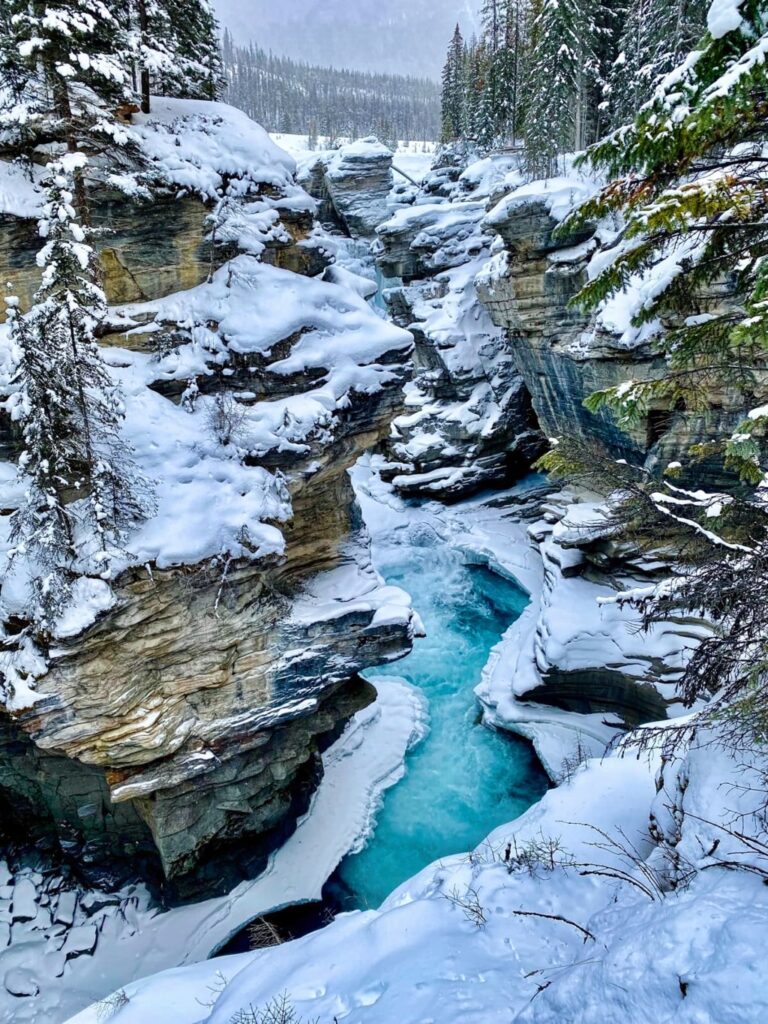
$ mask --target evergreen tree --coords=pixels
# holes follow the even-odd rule
[[[640,411],[652,395],[662,391],[670,402],[695,407],[713,386],[715,380],[754,391],[753,371],[768,343],[768,315],[763,307],[767,281],[768,221],[762,157],[752,145],[764,136],[764,98],[767,79],[760,51],[764,20],[761,4],[754,0],[742,4],[743,26],[706,39],[701,50],[661,82],[653,100],[643,108],[634,123],[593,146],[586,159],[612,179],[608,186],[567,220],[567,228],[619,213],[625,226],[605,268],[582,292],[578,301],[589,307],[622,290],[634,274],[654,275],[658,282],[634,320],[638,327],[673,315],[706,287],[731,273],[747,314],[733,308],[659,335],[657,343],[670,368],[665,379],[622,390],[619,408],[628,416]],[[739,442],[730,447],[730,457],[747,473],[749,465],[738,458]],[[671,253],[680,253],[669,269]]]
[[[483,150],[490,150],[496,141],[499,109],[497,103],[496,71],[494,57],[485,41],[480,40],[473,64],[473,73],[475,77],[474,88],[477,94],[472,137]]]
[[[625,226],[600,274],[584,288],[577,300],[588,309],[621,292],[633,277],[643,276],[647,299],[633,320],[638,327],[664,320],[678,326],[655,334],[654,342],[662,373],[654,380],[628,382],[590,398],[590,409],[609,408],[623,425],[635,424],[650,408],[704,410],[720,402],[724,388],[748,410],[765,391],[768,361],[768,214],[764,157],[768,32],[762,0],[745,0],[736,8],[711,13],[711,30],[698,50],[667,76],[633,122],[591,148],[587,159],[611,180],[601,193],[564,222],[563,233],[618,213]],[[622,527],[629,525],[645,544],[667,543],[681,566],[677,581],[625,600],[639,604],[649,622],[683,608],[700,611],[718,623],[718,633],[697,647],[680,686],[688,705],[703,697],[710,701],[704,718],[723,727],[735,741],[764,739],[768,725],[768,601],[768,513],[760,492],[709,493],[677,486],[672,480],[647,486],[630,468],[613,465],[604,477],[617,488],[613,514]],[[691,450],[689,459],[720,456],[744,484],[764,485],[768,479],[765,437],[768,430],[768,410],[761,402],[743,422]],[[549,459],[548,466],[594,479],[597,459],[563,443]],[[701,305],[692,318],[692,299],[727,280],[734,291],[727,304]],[[689,465],[668,467],[676,476],[691,469]]]
[[[218,26],[207,0],[133,0],[134,50],[140,73],[141,108],[144,113],[150,112],[151,92],[185,98],[216,99],[223,82],[223,66],[218,40]]]
[[[658,81],[679,64],[699,40],[704,31],[707,0],[639,0],[628,11],[618,48],[618,53],[609,77],[608,96],[611,122],[614,127],[630,122],[640,108],[651,96]]]
[[[376,133],[379,122],[389,121],[393,139],[436,140],[441,136],[440,87],[430,80],[313,66],[265,52],[252,44],[246,47],[235,46],[230,35],[225,33],[223,44],[226,88],[224,97],[269,130],[279,131],[289,125],[295,131],[308,134],[313,121],[319,136],[360,138]],[[457,93],[458,107],[463,106],[463,81]]]
[[[526,42],[527,0],[503,0],[501,8],[502,42],[495,59],[495,73],[497,100],[496,135],[513,142],[522,126],[523,88]]]
[[[501,93],[499,77],[503,38],[502,31],[502,0],[485,0],[481,12],[483,30],[482,41],[484,64],[483,72],[482,97],[480,107],[480,119],[477,132],[478,141],[483,148],[490,148],[496,138],[502,117]]]
[[[558,155],[583,147],[589,137],[589,89],[599,76],[596,46],[598,31],[595,6],[583,0],[536,0],[532,9],[531,52],[526,83],[528,95],[524,133],[527,167],[534,175],[548,176],[555,171]]]
[[[485,53],[481,44],[473,38],[466,50],[464,64],[465,101],[464,114],[464,124],[462,137],[468,140],[477,141],[483,133],[483,100],[485,76]]]
[[[72,580],[83,571],[109,579],[111,560],[125,528],[139,520],[145,512],[144,490],[119,430],[123,416],[121,396],[102,361],[96,339],[96,327],[106,313],[106,299],[99,285],[96,258],[73,204],[75,175],[82,170],[86,158],[75,152],[47,166],[46,201],[39,229],[46,242],[38,257],[43,280],[30,313],[21,316],[13,299],[9,306],[10,332],[20,356],[14,382],[17,388],[9,404],[13,419],[22,424],[24,449],[19,466],[28,488],[23,505],[12,515],[12,559],[23,553],[35,568],[33,617],[42,629],[50,631],[67,600]]]
[[[481,12],[481,20],[483,28],[483,35],[486,46],[491,55],[495,55],[503,44],[503,12],[504,0],[484,0]]]
[[[111,133],[110,119],[105,116],[107,109],[131,97],[130,63],[127,36],[113,10],[100,0],[63,0],[54,8],[46,7],[36,0],[11,0],[11,16],[7,18],[8,32],[0,51],[0,89],[16,97],[14,105],[5,109],[3,114],[4,148],[22,154],[31,150],[38,138],[65,141],[72,152],[83,142],[100,135],[102,140]]]
[[[172,95],[184,98],[216,99],[223,81],[223,71],[218,36],[218,25],[208,0],[164,0],[169,9],[169,18],[175,30],[174,58],[177,63],[177,71],[168,88]]]
[[[442,77],[442,120],[441,141],[449,142],[460,138],[463,132],[465,88],[464,79],[464,41],[458,24],[457,24],[449,49]]]

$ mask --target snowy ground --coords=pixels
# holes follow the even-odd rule
[[[394,166],[418,182],[430,171],[437,149],[437,143],[429,141],[412,141],[410,142],[400,142],[394,153]],[[327,148],[327,139],[320,138],[316,152],[309,149],[307,135],[302,135],[274,132],[270,136],[276,144],[285,150],[299,162],[304,163],[311,159],[313,151],[318,154]],[[338,145],[346,145],[351,140],[339,138]],[[401,176],[395,174],[395,181],[402,180]]]
[[[762,968],[762,946],[768,938],[768,849],[756,794],[749,788],[766,768],[727,753],[704,734],[694,747],[662,762],[657,743],[645,751],[621,745],[609,755],[575,764],[564,781],[519,819],[494,831],[474,852],[434,863],[396,890],[379,909],[342,915],[325,929],[279,947],[166,972],[124,987],[118,1024],[230,1024],[240,1011],[261,1007],[286,992],[301,1019],[331,1024],[511,1024],[586,1024],[668,1022],[688,1024],[764,1024],[768,1010],[768,988]],[[400,533],[433,530],[467,555],[519,580],[531,593],[531,616],[541,614],[544,574],[541,557],[525,527],[481,497],[447,509],[434,503],[406,507],[367,465],[359,465],[354,480],[375,543],[390,543]],[[532,723],[552,761],[571,750],[575,728],[602,746],[603,735],[583,716],[563,716]],[[483,684],[486,692],[501,686],[500,665],[509,672],[513,660],[532,656],[522,617],[497,648]],[[71,1024],[97,1024],[105,1004],[81,1013]],[[587,594],[572,596],[586,612]]]
[[[432,865],[392,894],[379,910],[342,915],[327,928],[280,947],[161,974],[125,989],[119,1024],[230,1024],[238,1012],[264,1006],[286,991],[301,1020],[355,1024],[509,1024],[514,1021],[542,1024],[646,1024],[650,1021],[690,1024],[764,1024],[768,1003],[761,948],[768,937],[768,892],[759,874],[724,869],[708,857],[704,843],[713,832],[696,824],[695,814],[724,815],[728,799],[708,782],[707,758],[691,755],[681,764],[692,780],[682,797],[673,785],[656,796],[657,759],[651,754],[592,760],[514,824],[497,829],[474,853]],[[649,810],[662,820],[666,805],[675,801],[686,847],[700,871],[673,888],[666,864],[648,832]],[[100,1018],[96,1007],[74,1019],[79,1024],[95,1024]]]
[[[0,1021],[12,1024],[31,1021],[57,1024],[89,1003],[156,972],[204,961],[256,916],[281,907],[319,899],[323,885],[343,857],[364,842],[372,828],[382,792],[401,777],[406,749],[424,733],[424,708],[420,694],[401,679],[377,679],[378,701],[355,717],[341,739],[324,754],[325,775],[309,811],[294,834],[273,857],[265,873],[253,882],[240,884],[230,895],[161,913],[152,907],[146,893],[139,888],[118,895],[114,901],[80,891],[42,896],[39,875],[27,870],[12,880],[0,864],[0,942],[13,934],[13,943],[0,954],[0,979],[10,980],[12,989],[22,987],[31,998],[9,994],[7,985],[0,987]],[[226,968],[227,960],[217,961],[213,968],[205,967],[206,977]],[[66,928],[74,917],[77,929]],[[201,1013],[199,1002],[190,1002]]]

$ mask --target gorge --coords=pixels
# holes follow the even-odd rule
[[[613,455],[659,474],[690,445],[743,414],[731,393],[705,412],[657,406],[629,433],[582,403],[595,390],[662,369],[647,340],[625,324],[576,312],[568,305],[600,244],[594,232],[555,238],[556,226],[596,184],[582,173],[531,185],[510,153],[426,169],[422,185],[394,181],[392,153],[374,139],[294,159],[232,107],[200,101],[164,100],[131,123],[144,157],[118,185],[93,164],[94,222],[110,228],[99,241],[111,311],[99,344],[126,397],[126,427],[141,472],[157,483],[155,510],[134,535],[111,588],[92,572],[43,651],[5,644],[18,658],[0,710],[0,828],[9,855],[0,872],[0,1021],[225,1023],[287,991],[303,1015],[350,1023],[617,1020],[623,991],[650,988],[649,1005],[659,1020],[710,1006],[703,975],[742,978],[756,967],[748,939],[767,903],[758,873],[728,877],[732,915],[708,914],[714,891],[705,872],[678,896],[674,882],[692,864],[711,864],[713,838],[736,798],[721,789],[744,768],[723,751],[666,762],[659,747],[623,749],[628,731],[684,713],[676,687],[687,656],[713,629],[701,616],[680,612],[642,632],[636,611],[615,598],[667,578],[669,563],[617,536],[599,495],[531,473],[552,436],[598,435]],[[284,907],[318,900],[333,872],[349,913],[296,942],[209,961],[244,925]],[[40,193],[5,162],[0,263],[23,304],[32,298],[32,229]],[[18,428],[5,410],[0,421],[4,521],[18,500]],[[647,861],[670,882],[664,898],[619,879]],[[20,615],[23,571],[3,594],[8,623]],[[701,474],[720,484],[727,471],[712,457]],[[711,309],[730,300],[722,288],[701,298]]]

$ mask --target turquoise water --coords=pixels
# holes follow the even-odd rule
[[[393,547],[376,564],[389,583],[400,585],[411,594],[429,636],[416,642],[413,653],[395,665],[365,673],[375,682],[376,675],[400,675],[421,689],[429,702],[430,733],[408,756],[406,776],[386,793],[373,838],[362,852],[343,860],[333,884],[344,907],[375,907],[401,883],[437,858],[472,849],[494,828],[517,817],[542,796],[547,787],[547,779],[528,743],[515,737],[491,731],[480,724],[478,704],[473,692],[492,648],[527,605],[527,596],[513,583],[484,568],[464,565],[460,552],[440,543],[429,547]]]

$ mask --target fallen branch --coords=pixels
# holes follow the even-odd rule
[[[588,939],[597,942],[596,937],[587,929],[575,922],[560,915],[554,915],[531,911],[513,910],[512,914],[518,916],[536,917],[560,922],[568,925],[576,929],[585,936],[584,942]]]

